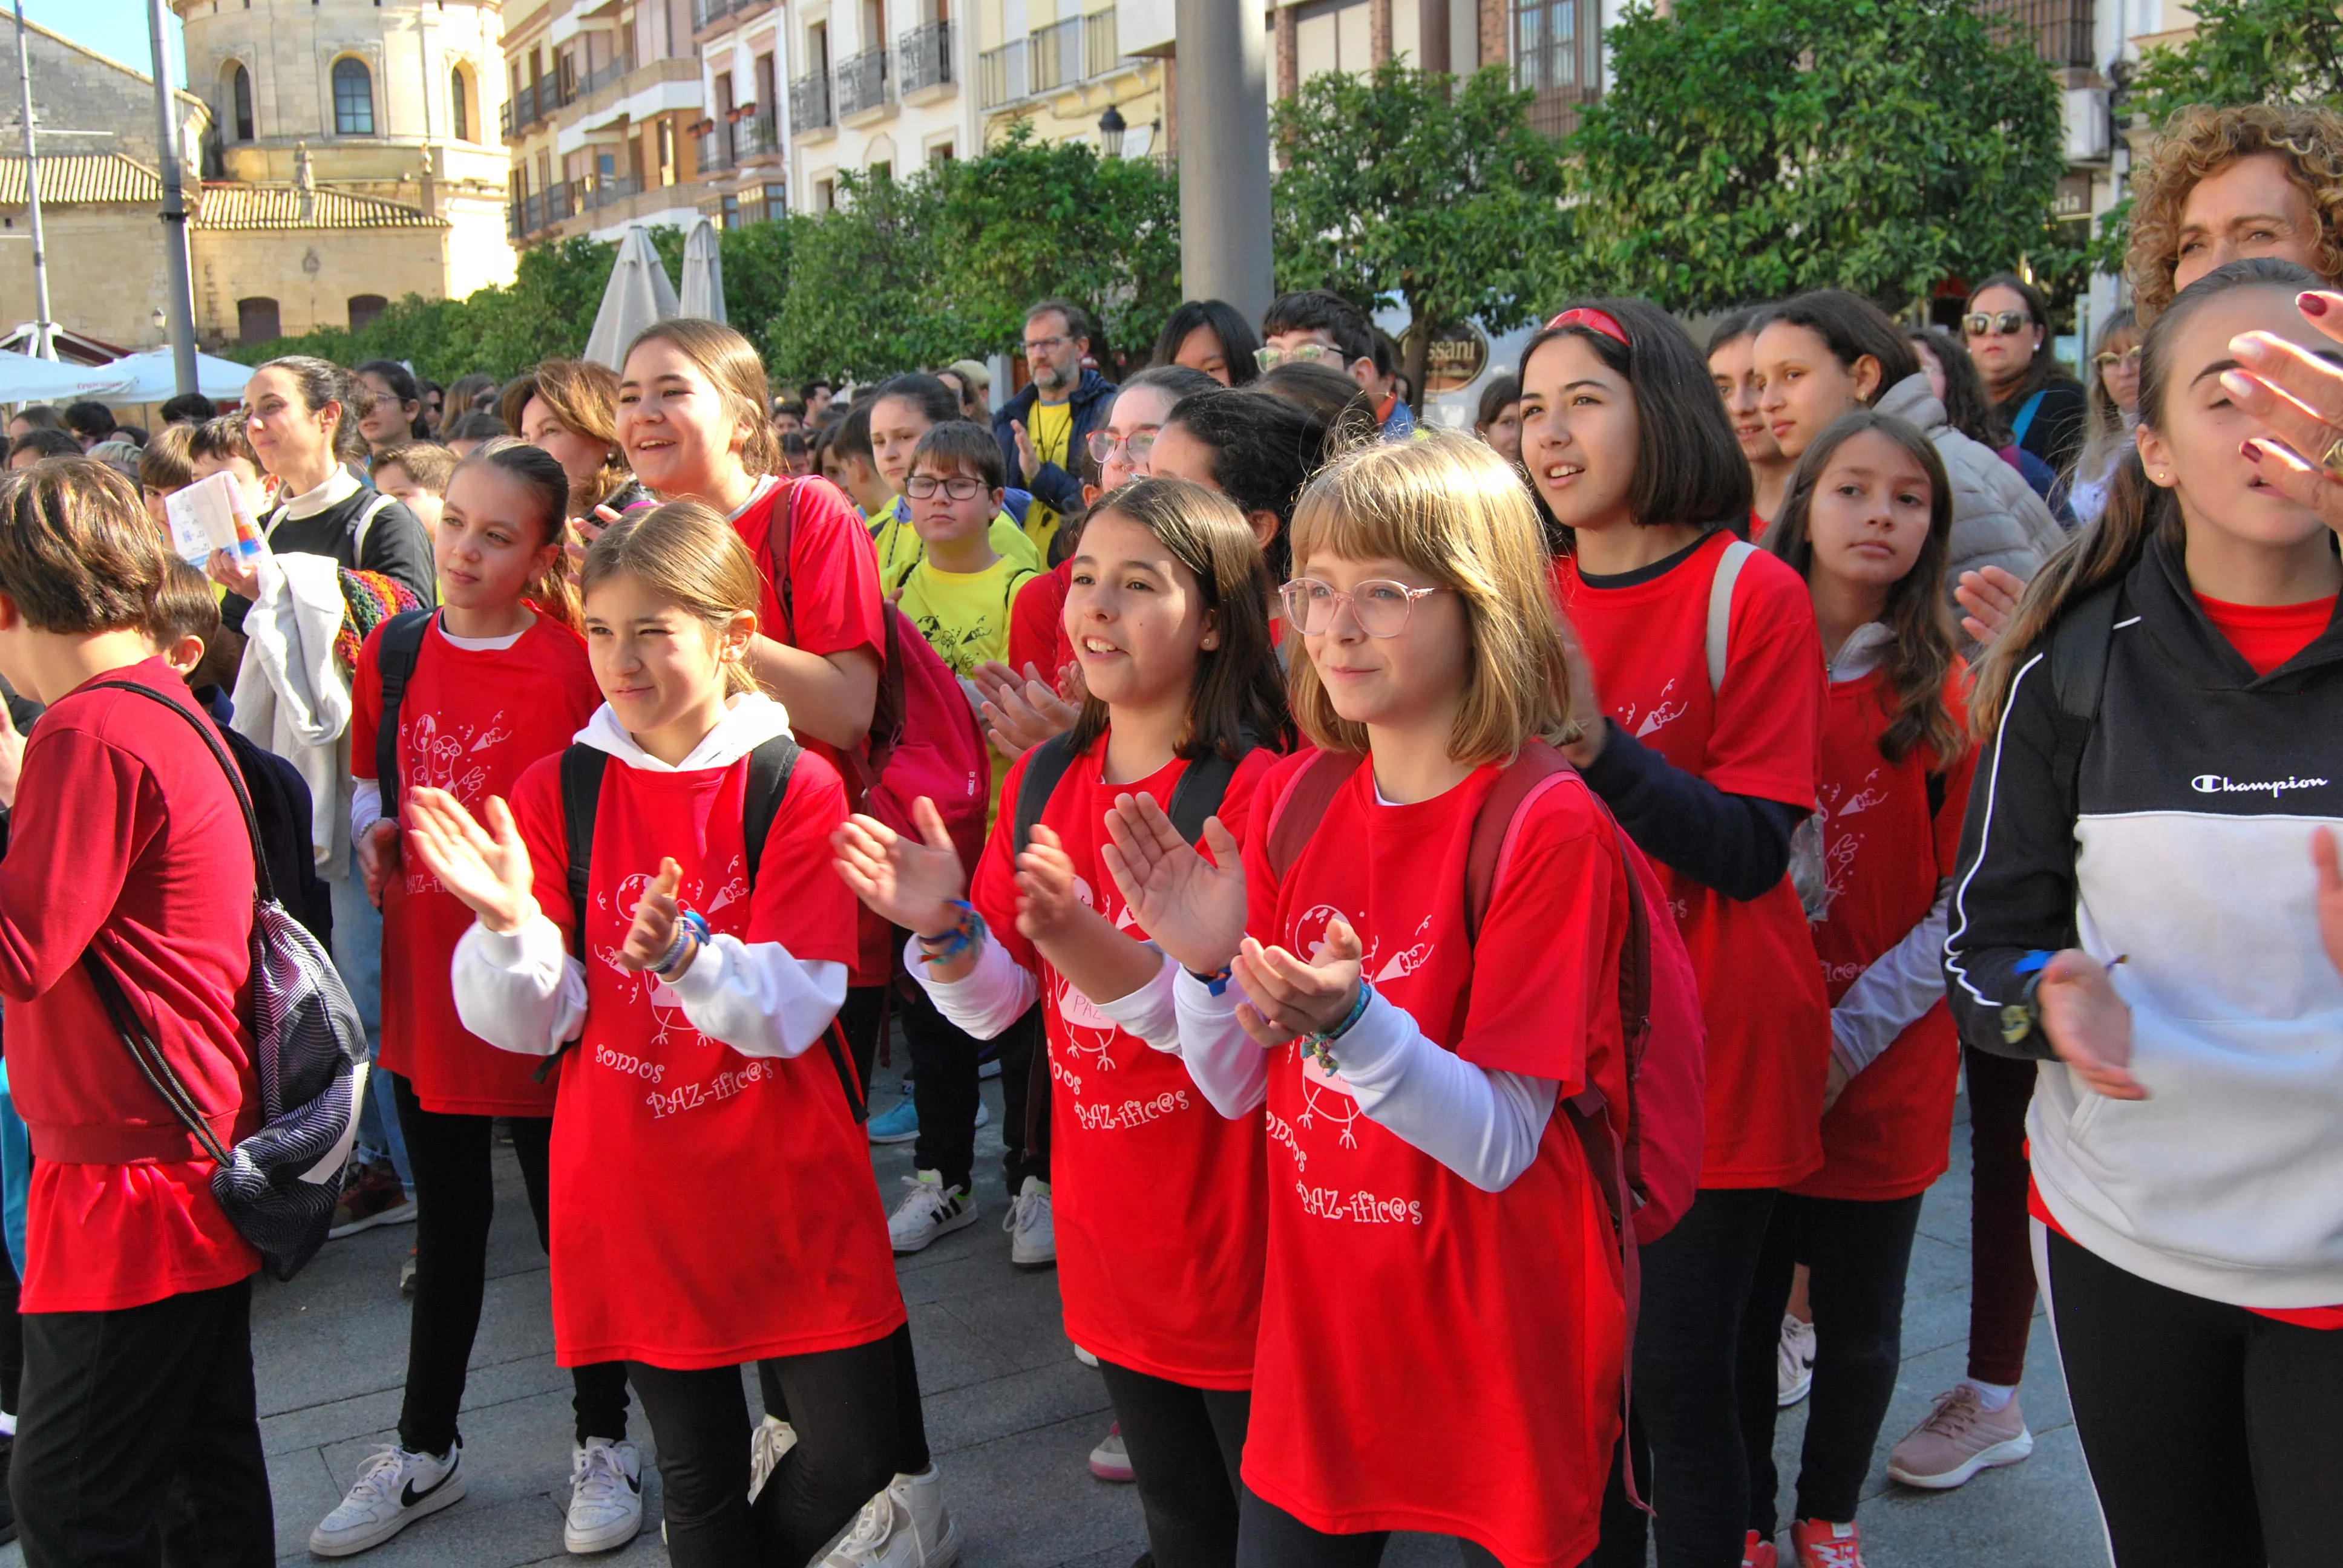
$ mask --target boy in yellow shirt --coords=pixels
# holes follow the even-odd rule
[[[919,439],[903,484],[920,553],[903,576],[898,603],[960,680],[974,708],[982,701],[971,679],[984,662],[1006,659],[1011,606],[1018,592],[1040,576],[1031,566],[996,552],[989,534],[1003,497],[1004,467],[997,442],[984,427],[958,420],[936,424]],[[993,791],[987,826],[1000,809],[1001,788],[1011,759],[996,751],[992,758]]]

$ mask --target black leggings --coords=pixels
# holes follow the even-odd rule
[[[1774,1398],[1780,1302],[1769,1322],[1752,1301],[1756,1271],[1778,1194],[1774,1189],[1704,1189],[1668,1234],[1641,1250],[1641,1298],[1633,1370],[1633,1411],[1621,1453],[1634,1457],[1640,1492],[1656,1509],[1659,1568],[1732,1568],[1740,1562],[1749,1508],[1749,1466],[1737,1414],[1759,1391]],[[1617,1457],[1603,1508],[1602,1536],[1590,1568],[1644,1568],[1648,1521],[1626,1498]]]
[[[917,1473],[929,1467],[908,1323],[885,1338],[857,1347],[767,1360],[759,1371],[776,1379],[799,1439],[750,1506],[748,1409],[738,1368],[676,1371],[629,1362],[628,1369],[658,1445],[669,1558],[675,1568],[800,1568],[900,1472]]]
[[[1331,1534],[1314,1530],[1245,1489],[1240,1495],[1241,1529],[1236,1560],[1241,1568],[1377,1568],[1388,1543],[1390,1532]],[[1469,1568],[1497,1568],[1499,1561],[1491,1552],[1473,1543],[1457,1540],[1460,1560]]]
[[[1797,1261],[1809,1264],[1816,1356],[1798,1478],[1795,1518],[1851,1523],[1897,1378],[1906,1274],[1922,1200],[1844,1201],[1783,1195],[1776,1205],[1752,1295],[1751,1317],[1781,1322]],[[1780,1405],[1773,1384],[1754,1391],[1745,1379],[1740,1420],[1750,1478],[1749,1527],[1770,1542],[1776,1533],[1778,1479],[1773,1441]]]
[[[493,1118],[427,1111],[404,1076],[388,1075],[407,1146],[415,1189],[417,1265],[405,1392],[398,1427],[400,1445],[411,1452],[446,1455],[458,1439],[458,1416],[483,1305],[488,1233],[494,1208]],[[615,1442],[626,1436],[628,1392],[625,1364],[613,1362],[572,1368],[575,1435],[578,1444],[594,1436]],[[550,1118],[509,1118],[514,1149],[542,1248],[548,1241],[548,1171]]]
[[[922,990],[914,985],[915,996],[905,997],[899,989],[894,1000],[910,1052],[919,1129],[913,1151],[915,1168],[938,1170],[947,1189],[971,1185],[980,1082],[979,1056],[982,1044],[946,1020]],[[1024,1153],[1033,1058],[1042,1032],[1038,1002],[997,1038],[1004,1109],[1004,1179],[1009,1195],[1015,1197],[1029,1175],[1050,1181],[1047,1092],[1040,1097],[1039,1154],[1031,1160]]]
[[[2343,1332],[2289,1324],[2144,1281],[2053,1232],[2045,1237],[2052,1322],[2079,1435],[2118,1568],[2304,1568],[2336,1562],[2343,1518]]]
[[[1250,1392],[1201,1390],[1119,1366],[1102,1359],[1099,1365],[1124,1438],[1145,1517],[1154,1568],[1229,1568],[1236,1560],[1241,1457],[1249,1422]]]

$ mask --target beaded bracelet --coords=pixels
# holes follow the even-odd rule
[[[709,941],[709,928],[704,916],[695,910],[686,909],[679,913],[676,934],[670,947],[659,963],[653,967],[652,973],[663,978],[672,975],[680,966],[688,951]]]
[[[948,961],[972,950],[986,927],[981,917],[967,900],[950,900],[950,907],[959,911],[953,926],[948,931],[933,936],[914,933],[921,950],[920,961],[930,964]]]
[[[1303,1052],[1318,1062],[1322,1070],[1330,1076],[1339,1073],[1340,1068],[1331,1050],[1332,1042],[1346,1034],[1361,1019],[1373,994],[1371,984],[1362,978],[1353,1002],[1343,1018],[1331,1029],[1302,1036],[1299,1041]]]

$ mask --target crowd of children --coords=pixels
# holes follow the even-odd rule
[[[1057,1270],[1065,1332],[1114,1409],[1092,1468],[1136,1483],[1153,1568],[1373,1564],[1400,1531],[1510,1568],[1862,1568],[1858,1507],[1900,1369],[1906,1270],[1966,1083],[1974,1159],[1969,1374],[1889,1454],[1896,1481],[1943,1489],[2031,1452],[2017,1395],[2038,1278],[2114,1559],[2124,1568],[2303,1568],[2327,1560],[2343,1503],[2343,1212],[2337,1206],[2343,872],[2332,834],[2343,483],[2343,302],[2311,246],[2201,262],[2177,242],[2139,316],[2102,330],[2087,394],[2051,369],[2031,285],[1996,276],[1972,292],[1961,337],[1908,333],[1859,297],[1822,289],[1725,317],[1704,344],[1648,301],[1592,297],[1554,313],[1479,407],[1478,438],[1414,428],[1363,317],[1322,290],[1284,297],[1252,327],[1217,301],[1182,307],[1154,367],[1113,387],[1089,367],[1082,312],[1046,299],[1024,324],[1032,384],[993,416],[978,365],[886,380],[825,418],[826,385],[779,405],[747,338],[689,318],[646,329],[615,368],[550,360],[503,388],[499,433],[439,444],[437,392],[393,362],[270,361],[235,415],[171,427],[119,470],[26,444],[0,484],[0,671],[28,705],[0,727],[0,984],[29,1163],[0,1138],[0,1186],[25,1192],[0,1395],[17,1413],[9,1487],[33,1565],[272,1558],[247,1323],[256,1254],[216,1196],[214,1143],[250,1136],[263,1107],[240,887],[259,878],[331,948],[373,1059],[335,1232],[413,1221],[412,1313],[397,1431],[308,1537],[319,1556],[358,1553],[466,1495],[460,1402],[482,1314],[498,1144],[509,1143],[550,1272],[554,1346],[575,1392],[567,1549],[608,1551],[641,1529],[649,1423],[669,1560],[687,1568],[949,1568],[964,1543],[930,1444],[896,1259],[977,1220],[980,1073],[999,1063],[1010,1261]],[[2179,132],[2278,166],[2343,147],[2343,121],[2255,110]],[[177,495],[199,483],[236,498],[260,542],[175,560]],[[1778,1517],[1777,1412],[1809,1402],[1789,1518]],[[876,1053],[899,1022],[911,1072],[900,1104],[868,1104]],[[890,1211],[867,1151],[900,1140],[916,1171]],[[2149,234],[2218,228],[2180,185]],[[139,1070],[158,1058],[188,1086],[176,1115]]]

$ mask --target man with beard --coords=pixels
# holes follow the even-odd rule
[[[993,422],[1008,471],[1023,476],[1022,484],[1035,498],[1025,521],[1026,531],[1045,558],[1061,518],[1081,508],[1081,483],[1072,470],[1091,430],[1104,422],[1118,387],[1097,371],[1082,366],[1091,350],[1091,326],[1084,311],[1066,300],[1051,298],[1032,306],[1025,317],[1022,349],[1031,375],[1029,384],[1004,405]]]

